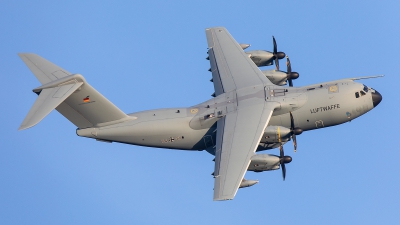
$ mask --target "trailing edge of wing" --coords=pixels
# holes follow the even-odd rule
[[[228,114],[222,119],[217,122],[217,131],[216,150],[215,169],[214,174],[215,178],[214,189],[214,200],[226,200],[233,199],[248,168],[251,158],[254,154],[258,146],[263,133],[271,117],[273,111],[278,103],[272,102],[266,102],[262,99],[254,100],[256,99],[249,99],[240,102],[237,111]]]
[[[26,117],[19,128],[21,130],[29,128],[35,125],[41,121],[45,117],[55,108],[59,105],[84,83],[79,81],[78,83],[65,85],[57,87],[43,89],[40,93],[34,104]]]

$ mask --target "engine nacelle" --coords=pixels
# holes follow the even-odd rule
[[[239,187],[239,188],[243,188],[252,186],[258,183],[260,181],[256,180],[249,180],[243,179]]]
[[[291,132],[292,131],[288,128],[280,126],[267,126],[267,127],[264,132],[264,134],[261,140],[261,142],[276,143],[289,141]]]
[[[287,73],[281,71],[273,70],[263,70],[262,72],[273,84],[277,85],[282,86],[287,84],[287,77],[288,79]]]
[[[249,46],[250,48],[250,44],[239,44],[240,46],[243,50],[248,48]]]
[[[261,50],[254,50],[252,51],[248,51],[246,52],[250,57],[255,64],[259,67],[264,66],[268,66],[273,65],[273,62],[274,56],[272,52]]]
[[[263,171],[276,170],[280,168],[280,159],[279,157],[275,155],[265,154],[257,154],[257,155],[252,156],[250,164],[248,168],[248,171],[261,172]]]

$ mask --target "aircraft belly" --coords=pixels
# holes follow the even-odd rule
[[[153,147],[177,149],[187,150],[191,150],[195,147],[197,151],[198,146],[197,143],[205,143],[202,139],[208,129],[202,130],[193,130],[188,125],[191,118],[183,117],[184,118],[179,118],[155,120],[142,120],[138,119],[133,121],[97,128],[95,132],[92,131],[93,128],[84,129],[77,132],[79,136],[84,136],[98,139],[137,145]],[[84,130],[88,130],[91,132],[84,132]]]

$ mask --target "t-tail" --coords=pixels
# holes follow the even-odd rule
[[[29,128],[37,124],[54,109],[61,113],[65,117],[79,128],[97,127],[114,123],[122,122],[131,118],[123,112],[106,98],[86,82],[85,78],[79,74],[72,74],[43,58],[35,54],[27,53],[18,54],[28,67],[41,83],[43,85],[32,90],[39,96],[19,128],[21,130]]]

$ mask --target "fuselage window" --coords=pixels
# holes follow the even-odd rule
[[[366,92],[368,92],[368,87],[364,85],[363,91],[364,90]]]
[[[367,94],[363,91],[360,91],[362,97],[363,96]]]
[[[359,92],[356,92],[355,95],[356,99],[357,98],[361,97],[359,96]]]

